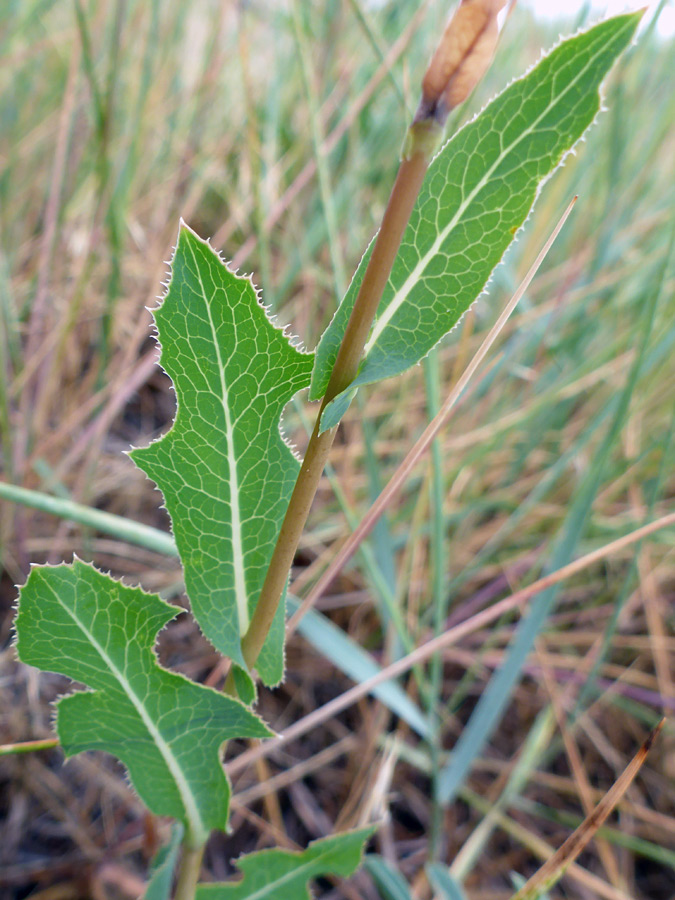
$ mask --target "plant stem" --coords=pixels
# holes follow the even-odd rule
[[[366,341],[404,232],[421,187],[428,166],[442,130],[435,122],[421,122],[411,125],[406,142],[406,152],[399,169],[373,250],[346,329],[332,373],[285,516],[255,611],[248,629],[242,640],[242,652],[248,667],[253,667],[267,636],[280,601],[303,529],[338,427],[319,433],[321,416],[327,404],[347,387],[355,378]],[[225,690],[234,694],[233,675],[227,678]]]
[[[196,888],[201,868],[201,865],[204,852],[204,845],[193,849],[185,844],[180,864],[177,886],[175,891],[174,900],[194,900]]]

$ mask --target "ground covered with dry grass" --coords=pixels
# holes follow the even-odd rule
[[[675,179],[673,51],[649,30],[613,73],[605,112],[590,136],[545,188],[524,233],[460,328],[425,363],[401,379],[365,392],[345,418],[296,563],[292,592],[302,599],[379,492],[475,351],[573,193],[581,197],[572,218],[454,417],[355,558],[315,607],[352,639],[335,666],[321,637],[302,629],[289,641],[287,682],[260,697],[260,713],[279,732],[352,687],[359,646],[383,666],[438,632],[470,622],[461,639],[399,682],[430,726],[425,734],[369,694],[233,775],[233,834],[211,838],[204,876],[227,879],[240,852],[276,844],[289,847],[371,819],[384,820],[371,846],[419,899],[434,896],[424,871],[429,859],[449,864],[471,900],[507,900],[513,871],[527,875],[558,846],[616,778],[662,713],[670,717],[642,772],[607,826],[549,897],[667,900],[675,895],[675,607],[674,530],[661,527],[640,542],[619,539],[673,512],[675,337],[672,266],[668,267]],[[264,300],[313,348],[382,213],[417,83],[448,9],[444,2],[391,2],[373,9],[357,0],[300,4],[298,25],[281,6],[100,1],[74,5],[31,0],[2,6],[0,17],[0,418],[2,481],[169,530],[159,494],[122,452],[163,432],[174,417],[174,397],[158,367],[148,311],[160,289],[180,216],[264,287]],[[141,895],[148,861],[166,835],[166,823],[148,818],[114,760],[89,752],[65,764],[58,749],[0,758],[0,896],[7,899],[131,898]],[[11,645],[13,606],[31,562],[71,560],[72,554],[185,605],[177,560],[44,511],[0,498],[0,744],[52,737],[53,700],[67,689],[66,680],[19,666]],[[571,561],[598,552],[561,584],[534,651],[517,661],[521,677],[496,730],[469,748],[456,744],[490,678],[498,678],[528,600],[486,625],[479,613],[548,572],[563,539]],[[454,129],[556,39],[518,9],[509,19],[494,66]],[[193,679],[220,686],[225,672],[187,614],[161,634],[160,659]],[[348,883],[320,883],[316,895],[327,898],[406,898],[364,872]],[[301,402],[286,411],[285,428],[301,449],[313,408]],[[450,803],[439,802],[439,786],[461,752],[468,770]]]

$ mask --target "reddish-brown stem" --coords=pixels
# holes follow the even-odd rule
[[[242,652],[248,667],[253,667],[265,641],[278,607],[301,535],[335,436],[336,428],[320,433],[320,420],[325,406],[355,379],[366,341],[404,232],[421,187],[431,156],[432,145],[426,140],[402,160],[362,283],[358,292],[308,446],[300,472],[291,497],[255,611],[247,631],[242,640]],[[235,693],[234,679],[230,674],[224,690],[231,694]]]

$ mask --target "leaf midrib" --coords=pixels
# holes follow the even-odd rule
[[[534,131],[544,117],[554,108],[585,73],[589,67],[595,60],[598,54],[594,52],[585,65],[545,109],[516,140],[500,153],[495,162],[461,204],[453,218],[439,234],[427,253],[419,259],[418,263],[408,276],[401,288],[395,293],[385,311],[376,321],[369,339],[364,348],[364,363],[375,344],[390,321],[405,301],[412,288],[420,279],[429,262],[438,254],[442,245],[476,196],[486,185],[496,169],[521,141]],[[622,34],[622,30],[616,32],[610,45]],[[607,45],[603,44],[601,50],[605,50]]]
[[[196,799],[169,744],[165,740],[148,713],[141,698],[137,695],[123,672],[118,668],[102,646],[82,621],[61,599],[56,591],[47,580],[43,580],[45,587],[50,591],[57,602],[87,638],[99,654],[104,663],[112,673],[141,718],[173,777],[181,797],[189,825],[190,835],[194,841],[201,844],[207,839],[209,831],[204,824],[199,811]]]
[[[211,310],[211,305],[203,283],[199,266],[192,244],[188,242],[195,268],[196,275],[205,305],[216,355],[221,391],[221,402],[225,419],[225,432],[228,466],[228,478],[230,486],[230,498],[234,586],[240,636],[245,634],[249,625],[248,598],[245,579],[241,513],[239,502],[239,487],[236,456],[234,445],[234,432],[230,411],[228,390],[225,380],[224,365]]]

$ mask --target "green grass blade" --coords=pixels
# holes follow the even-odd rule
[[[178,552],[172,536],[153,527],[138,523],[124,517],[98,510],[70,500],[0,481],[0,499],[31,507],[113,536],[117,538],[168,556],[177,556]]]
[[[483,692],[470,720],[457,742],[452,761],[439,779],[439,795],[442,802],[448,804],[453,800],[469,771],[474,760],[481,752],[501,718],[527,658],[556,601],[560,586],[554,585],[536,597],[526,617],[521,621],[504,663]],[[621,394],[616,412],[600,446],[595,453],[588,471],[576,491],[560,537],[551,555],[550,570],[561,568],[570,561],[581,538],[607,463],[626,420],[632,396],[646,358],[659,297],[663,286],[672,248],[672,241],[655,284],[647,295],[643,314],[642,331],[635,360]]]
[[[310,609],[300,622],[298,629],[316,650],[357,683],[363,682],[378,672],[380,668],[369,653],[363,650],[355,641],[323,615]],[[373,690],[373,695],[395,714],[404,720],[422,737],[429,737],[431,733],[429,722],[419,708],[396,682],[392,681],[379,686]],[[293,611],[301,605],[295,598],[288,597],[289,610]]]

